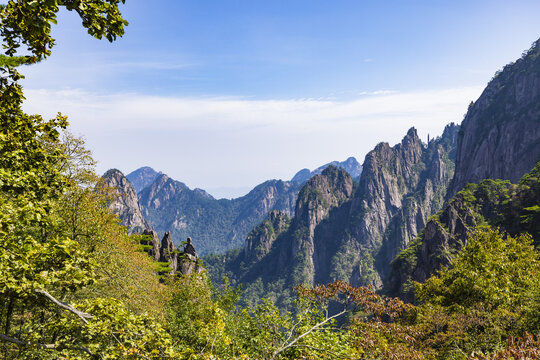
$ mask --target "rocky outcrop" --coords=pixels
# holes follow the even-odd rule
[[[138,200],[137,193],[127,178],[118,169],[110,169],[102,177],[105,185],[112,189],[113,189],[114,199],[109,203],[109,207],[114,213],[118,215],[122,223],[127,229],[129,234],[140,233],[151,227],[143,216]]]
[[[179,276],[202,272],[204,269],[201,265],[199,258],[192,243],[191,238],[188,238],[183,250],[183,251],[178,250],[173,241],[170,232],[165,232],[160,244],[160,241],[151,241],[153,248],[147,250],[150,256],[160,263],[158,273],[160,276],[167,275]],[[155,232],[148,231],[142,235],[156,235]],[[149,245],[149,241],[142,240],[140,245]]]
[[[540,160],[540,40],[537,40],[526,54],[514,63],[508,65],[494,76],[477,101],[471,104],[463,121],[458,141],[455,177],[447,195],[453,196],[468,183],[477,183],[484,179],[506,179],[516,182]]]
[[[172,240],[170,232],[165,232],[161,242],[159,253],[160,253],[159,262],[165,263],[169,263],[170,270],[169,274],[175,274],[178,268],[178,252],[176,247]]]
[[[145,229],[141,235],[145,236],[146,239],[141,240],[141,244],[148,255],[152,257],[155,261],[159,261],[160,257],[160,244],[159,240],[158,235],[155,230]]]
[[[255,227],[247,236],[243,250],[244,256],[244,261],[249,264],[259,261],[269,252],[278,236],[285,232],[288,228],[290,223],[289,217],[285,214],[276,210],[271,210],[268,215],[268,219]]]
[[[177,274],[182,275],[188,275],[194,273],[199,273],[204,270],[200,264],[198,256],[192,243],[191,238],[188,238],[185,246],[182,252],[179,253],[178,259],[178,263]]]
[[[321,166],[316,169],[312,171],[306,168],[299,171],[295,175],[290,181],[295,182],[304,183],[314,176],[322,173],[324,169],[331,165],[340,168],[342,168],[349,173],[349,175],[354,179],[358,179],[362,171],[362,165],[353,157],[349,157],[348,159],[342,162],[334,161]]]

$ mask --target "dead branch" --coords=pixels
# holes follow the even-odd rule
[[[86,324],[88,324],[87,318],[88,319],[89,319],[93,317],[92,315],[78,310],[71,305],[67,303],[60,301],[55,298],[50,294],[47,291],[39,289],[35,289],[34,291],[39,294],[44,296],[52,302],[59,307],[68,311],[71,312],[77,316]]]

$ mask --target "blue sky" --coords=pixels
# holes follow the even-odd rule
[[[54,30],[58,45],[46,62],[24,69],[28,111],[50,115],[61,111],[70,117],[73,132],[84,136],[98,161],[98,172],[115,166],[126,173],[146,164],[194,187],[204,188],[219,196],[236,196],[266,179],[275,178],[289,179],[303,167],[313,168],[330,161],[355,156],[362,162],[365,155],[378,141],[397,143],[412,125],[423,138],[440,134],[446,122],[461,122],[469,102],[476,99],[496,70],[519,57],[540,35],[540,1],[320,1],[316,0],[234,1],[128,0],[122,8],[129,25],[123,38],[112,44],[88,37],[75,14],[62,13]]]

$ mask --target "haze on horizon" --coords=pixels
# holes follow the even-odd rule
[[[122,8],[129,25],[124,36],[112,44],[92,39],[85,34],[74,14],[62,14],[54,33],[58,44],[50,60],[23,69],[27,111],[52,116],[59,111],[69,116],[72,132],[85,137],[102,173],[113,167],[128,173],[142,166],[149,166],[191,186],[204,189],[217,197],[236,197],[265,180],[274,178],[289,179],[301,168],[313,169],[325,163],[354,156],[362,164],[365,154],[383,140],[395,145],[413,125],[423,140],[440,135],[445,125],[451,122],[460,123],[469,103],[475,100],[496,71],[515,59],[540,36],[540,1],[455,1],[450,3],[390,1],[374,4],[352,1],[326,1],[312,0],[260,2],[248,1],[191,1],[165,0],[157,3],[140,0],[128,0]]]

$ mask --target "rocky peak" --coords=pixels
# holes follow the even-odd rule
[[[132,172],[126,176],[133,186],[137,193],[138,193],[143,189],[153,183],[153,182],[162,172],[157,172],[150,167],[146,166],[138,169]]]
[[[152,184],[141,191],[139,195],[139,200],[145,213],[147,213],[149,208],[156,209],[160,208],[169,201],[173,199],[186,190],[190,190],[182,183],[169,178],[166,174],[159,174]]]
[[[342,168],[349,173],[349,174],[353,179],[359,177],[362,171],[362,167],[360,163],[354,157],[350,157],[343,162],[335,161],[323,165],[312,171],[306,168],[299,171],[295,175],[291,180],[293,182],[304,183],[314,176],[322,173],[327,167],[332,166]]]
[[[152,257],[155,261],[159,261],[160,257],[160,244],[158,236],[156,231],[148,229],[145,229],[142,233],[141,235],[145,235],[150,239],[148,240],[143,240],[141,241],[141,245],[145,246],[147,254]]]
[[[321,175],[317,175],[310,179],[301,190],[298,196],[295,213],[295,217],[296,221],[308,226],[311,234],[315,226],[323,219],[327,216],[330,209],[339,205],[351,197],[353,189],[353,182],[351,176],[343,169],[331,165],[324,170]]]
[[[171,272],[169,273],[174,274],[178,266],[178,252],[173,242],[171,237],[170,232],[165,232],[165,233],[162,239],[159,253],[160,253],[159,261],[163,263],[170,263]]]
[[[287,215],[280,211],[274,210],[269,212],[267,220],[256,226],[247,236],[244,248],[244,261],[247,263],[252,263],[260,260],[269,252],[278,236],[285,232],[289,226],[290,220]]]
[[[118,215],[123,224],[127,229],[129,234],[140,233],[144,230],[151,227],[143,217],[135,190],[127,178],[123,174],[122,172],[116,169],[110,169],[102,177],[105,185],[114,189],[115,199],[109,203],[109,207],[114,213]]]
[[[486,178],[499,179],[507,179],[514,182],[519,180],[522,175],[531,170],[540,158],[540,41],[536,41],[531,49],[515,62],[507,65],[495,75],[477,101],[471,104],[462,123],[458,141],[455,175],[447,195],[452,196],[468,183],[477,183]]]
[[[375,231],[381,232],[394,212],[402,206],[403,195],[409,193],[415,189],[420,179],[419,163],[421,162],[424,149],[415,129],[411,128],[400,143],[391,148],[388,143],[379,143],[366,157],[357,195],[351,211],[362,211],[369,209],[374,210],[365,217],[366,224],[372,224],[376,227],[367,226],[369,232]]]

